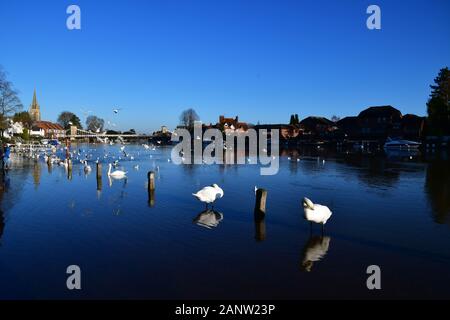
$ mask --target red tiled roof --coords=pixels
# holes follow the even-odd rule
[[[61,125],[54,123],[46,121],[38,121],[34,123],[34,127],[36,127],[45,130],[57,130],[64,131],[64,129]]]

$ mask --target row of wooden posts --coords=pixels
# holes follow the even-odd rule
[[[255,234],[256,240],[261,241],[265,240],[266,235],[265,220],[266,208],[267,194],[267,190],[263,189],[256,189],[256,196],[254,212],[255,226],[256,236]],[[148,196],[148,201],[150,206],[153,207],[155,203],[155,172],[149,171],[147,175],[148,183],[147,182]],[[97,191],[102,191],[102,163],[97,163],[96,166]],[[68,159],[68,178],[71,179],[72,177],[72,171],[73,165],[72,160]],[[48,165],[51,166],[51,161],[50,156],[48,160]]]

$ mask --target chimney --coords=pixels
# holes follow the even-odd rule
[[[222,124],[223,124],[224,120],[224,116],[222,114],[219,118],[219,123]]]

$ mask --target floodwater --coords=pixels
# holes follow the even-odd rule
[[[100,299],[104,298],[187,299],[226,299],[403,298],[450,298],[450,161],[447,156],[430,158],[337,153],[324,150],[311,151],[297,150],[284,151],[280,160],[280,172],[274,176],[261,176],[258,165],[175,165],[167,160],[170,156],[170,147],[147,150],[140,146],[127,145],[126,151],[136,159],[120,162],[128,173],[127,180],[108,181],[106,173],[109,158],[104,159],[101,191],[97,190],[95,163],[91,162],[93,172],[86,176],[81,165],[75,163],[70,180],[64,167],[53,166],[50,170],[42,159],[38,162],[16,159],[11,170],[3,178],[0,190],[0,299]],[[320,225],[310,226],[303,218],[301,199],[306,196],[314,202],[328,206],[334,212],[322,237]],[[205,206],[191,196],[204,185],[219,184],[224,189],[224,197],[217,201],[214,212],[205,210]],[[254,218],[255,186],[268,189],[267,213],[263,221]],[[81,269],[81,290],[69,291],[66,286],[66,268],[77,264]],[[368,291],[366,281],[369,276],[366,272],[369,265],[378,265],[381,271],[381,290]],[[93,159],[104,154],[119,156],[118,146],[80,145],[80,149],[94,155]],[[146,186],[148,170],[156,170],[156,191],[150,200]]]

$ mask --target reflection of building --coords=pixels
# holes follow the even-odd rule
[[[30,118],[31,116],[32,121],[40,121],[41,119],[40,107],[37,101],[36,94],[36,90],[34,90],[33,100],[29,110]]]
[[[30,133],[31,136],[36,136],[46,138],[54,139],[62,137],[66,136],[65,135],[65,131],[63,127],[61,125],[46,121],[38,121],[33,123]]]

